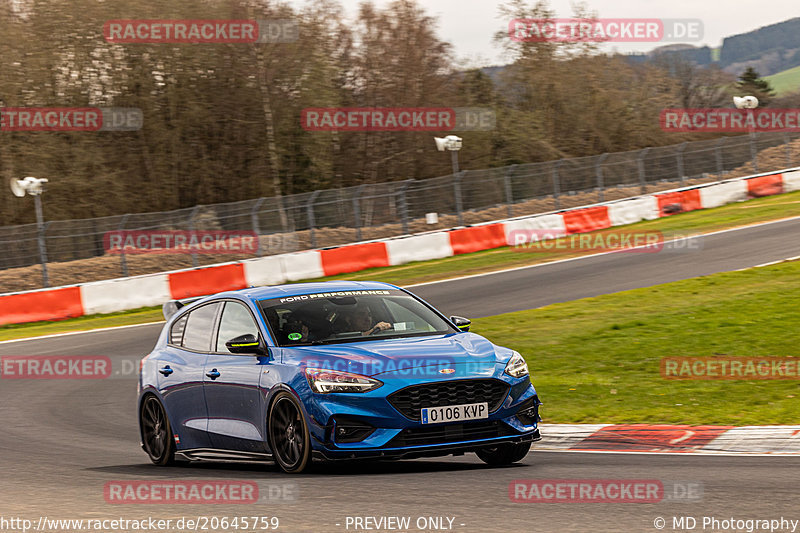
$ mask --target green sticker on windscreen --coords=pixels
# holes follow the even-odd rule
[[[298,333],[292,333],[288,335],[288,339],[294,341],[300,340],[302,338],[302,334]]]

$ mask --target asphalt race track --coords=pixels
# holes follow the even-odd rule
[[[411,288],[414,292],[447,313],[475,318],[540,307],[545,305],[665,283],[721,272],[751,267],[800,255],[800,218],[712,234],[676,244],[676,248],[655,253],[639,252],[609,253],[486,275],[424,285]]]
[[[697,530],[702,530],[702,517],[749,519],[800,519],[796,494],[799,457],[570,453],[532,452],[521,464],[506,468],[489,468],[473,456],[398,462],[319,465],[307,474],[289,477],[270,465],[193,464],[166,468],[153,467],[139,447],[135,407],[136,389],[134,364],[151,349],[161,325],[142,326],[0,344],[0,355],[108,355],[121,374],[105,380],[0,380],[0,404],[4,423],[0,432],[0,518],[53,519],[84,518],[178,518],[254,516],[279,517],[279,531],[345,532],[366,530],[347,526],[347,517],[410,516],[413,532],[419,517],[452,517],[451,530],[459,532],[513,531],[658,531],[653,523],[659,516],[666,519],[665,531],[672,531],[672,517],[689,516],[697,519]],[[415,287],[414,291],[447,313],[479,317],[751,266],[800,255],[800,219],[711,235],[703,240],[702,250],[683,253],[618,253]],[[656,503],[512,503],[509,497],[509,484],[516,479],[596,479],[600,478],[657,480],[702,485],[702,497],[693,501],[664,501]],[[118,480],[182,480],[186,479],[257,481],[262,494],[282,494],[248,505],[122,505],[105,503],[104,484]]]

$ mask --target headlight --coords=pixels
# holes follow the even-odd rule
[[[529,374],[529,371],[526,363],[523,357],[519,353],[515,351],[505,367],[505,373],[515,378],[519,378]]]
[[[384,384],[382,382],[362,375],[347,372],[327,370],[315,368],[306,368],[305,373],[308,382],[313,391],[319,393],[361,393],[370,391],[378,388]]]

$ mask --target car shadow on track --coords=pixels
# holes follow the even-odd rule
[[[270,477],[276,476],[288,479],[296,479],[320,476],[354,476],[414,474],[440,472],[469,472],[483,470],[510,469],[523,469],[533,464],[524,462],[502,467],[494,467],[484,464],[478,459],[461,458],[452,460],[356,461],[316,462],[303,474],[286,475],[273,463],[225,463],[203,462],[181,462],[169,467],[158,467],[148,463],[85,468],[85,470],[119,475],[142,476],[156,478],[195,478],[201,476],[205,477],[218,475],[227,479],[236,478],[252,478],[254,474]]]

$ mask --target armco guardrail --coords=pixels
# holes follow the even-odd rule
[[[749,165],[755,172],[774,171],[794,165],[791,142],[800,137],[795,133],[760,133],[750,136],[727,137],[640,150],[471,171],[436,178],[387,182],[231,203],[207,205],[166,212],[130,214],[91,219],[51,221],[38,228],[36,224],[0,228],[0,270],[37,265],[47,261],[55,264],[50,273],[55,282],[93,281],[110,277],[134,275],[220,262],[210,255],[155,255],[105,254],[104,235],[117,231],[221,230],[226,231],[251,231],[259,235],[257,251],[228,257],[236,260],[346,244],[556,210],[674,188],[713,173],[718,180],[724,173]],[[15,278],[24,288],[43,286],[31,271]],[[786,149],[769,158],[759,154],[762,150],[783,145]],[[438,213],[440,224],[426,225],[425,213]],[[67,263],[95,258],[94,264]]]
[[[89,283],[82,285],[4,295],[0,295],[0,324],[6,324],[58,319],[158,305],[169,299],[178,299],[255,286],[275,284],[362,270],[367,268],[402,264],[407,262],[434,259],[514,244],[511,232],[547,229],[557,233],[574,234],[668,216],[675,213],[714,207],[751,198],[800,190],[800,167],[777,173],[763,174],[582,207],[564,211],[492,222],[473,226],[371,242],[365,242],[334,248],[291,253],[193,269]]]

